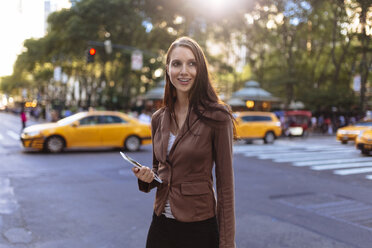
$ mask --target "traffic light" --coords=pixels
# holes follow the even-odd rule
[[[87,63],[93,63],[94,61],[94,57],[96,53],[96,49],[95,48],[91,48],[87,50],[87,55],[86,60],[87,58]]]

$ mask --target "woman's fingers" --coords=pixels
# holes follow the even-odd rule
[[[132,168],[132,170],[138,179],[145,182],[150,183],[152,182],[154,178],[154,174],[152,170],[148,167],[144,166],[139,169],[135,167]]]
[[[141,174],[142,172],[142,179],[140,180],[143,180],[145,182],[150,183],[152,182],[154,178],[154,174],[152,170],[148,167],[145,167],[145,166],[141,168],[139,172]]]

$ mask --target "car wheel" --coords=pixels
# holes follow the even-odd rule
[[[267,132],[265,135],[264,139],[264,143],[267,144],[272,144],[274,142],[275,138],[275,136],[273,132]]]
[[[141,145],[141,143],[140,139],[136,136],[129,136],[125,141],[125,149],[127,149],[129,151],[138,151]]]
[[[361,149],[361,153],[364,155],[369,155],[369,150]]]
[[[344,140],[340,142],[343,144],[347,144],[349,142]]]
[[[52,153],[57,153],[62,151],[65,145],[64,139],[62,137],[58,136],[50,136],[46,141],[46,145],[45,143],[46,149],[46,150]]]

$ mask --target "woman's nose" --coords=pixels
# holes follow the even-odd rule
[[[187,68],[186,64],[183,64],[181,70],[180,74],[181,73],[182,74],[186,74],[187,72]]]

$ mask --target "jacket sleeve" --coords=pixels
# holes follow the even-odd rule
[[[151,191],[151,189],[152,189],[160,185],[160,183],[155,180],[154,179],[151,183],[147,183],[142,181],[138,179],[138,182],[139,190],[144,192],[147,193]],[[154,136],[158,126],[158,115],[155,113],[152,118],[151,121],[151,129],[152,143],[152,147],[154,147]],[[158,166],[159,163],[155,156],[154,151],[154,149],[152,149],[153,157],[153,167],[152,169],[155,174],[157,174]]]
[[[215,164],[217,195],[217,217],[219,226],[220,242],[220,248],[235,248],[235,211],[234,188],[234,178],[232,162],[233,158],[232,148],[233,138],[233,123],[228,115],[228,119],[223,124],[214,128],[213,141],[213,151]]]

